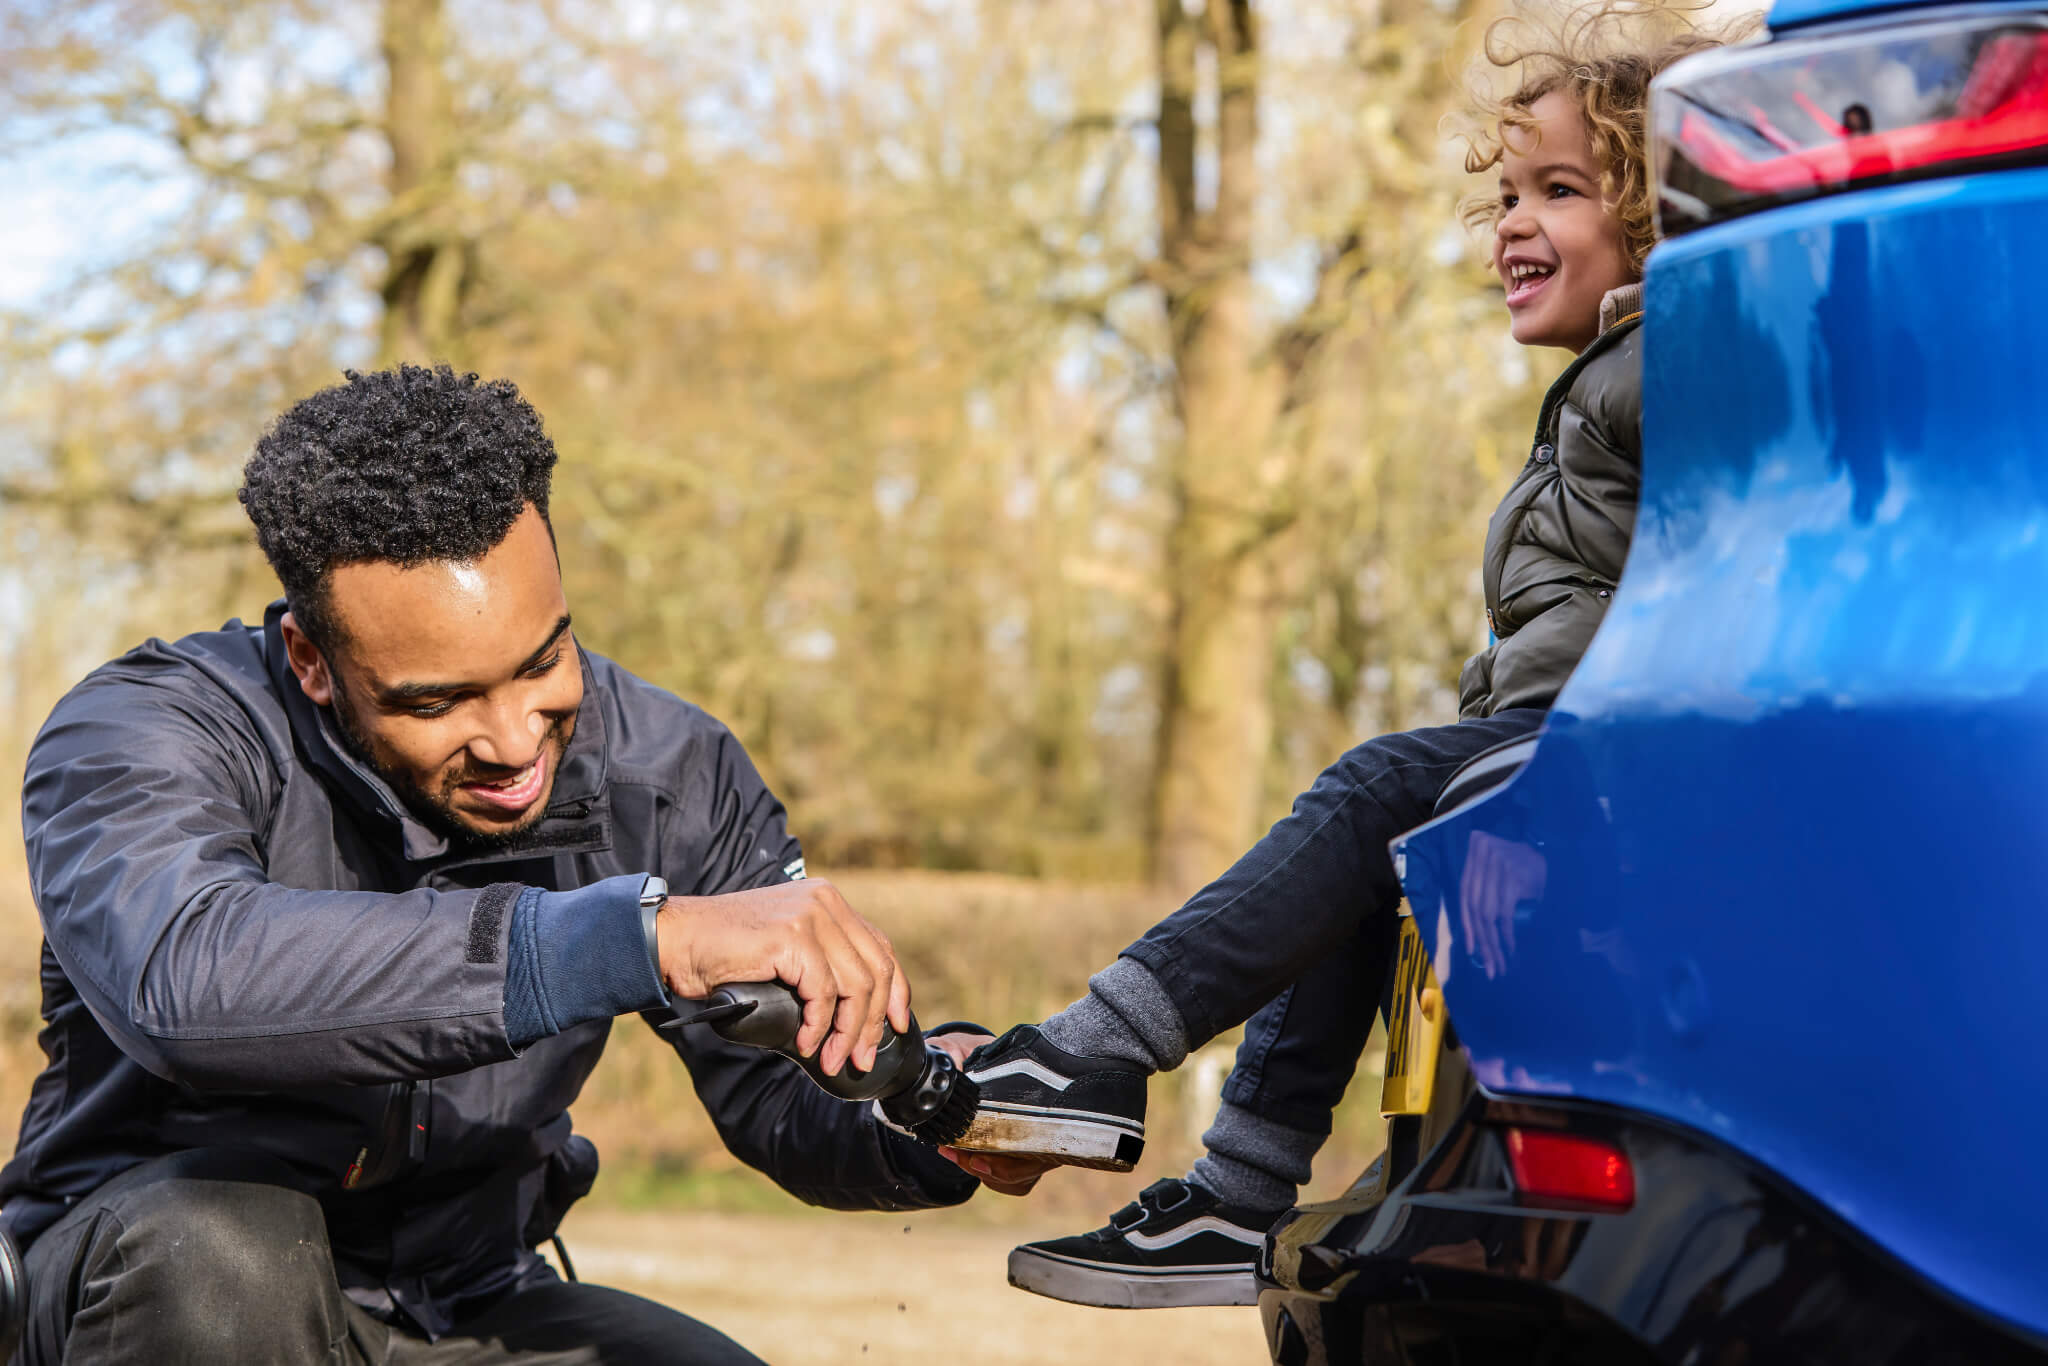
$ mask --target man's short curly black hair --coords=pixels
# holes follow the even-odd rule
[[[286,411],[259,440],[238,494],[300,626],[325,651],[341,640],[327,592],[332,569],[351,562],[386,561],[408,566],[431,560],[475,561],[502,541],[529,502],[546,520],[552,471],[558,456],[539,415],[509,379],[481,382],[475,373],[457,375],[449,366],[405,366],[364,374],[346,370],[346,383],[319,391]]]

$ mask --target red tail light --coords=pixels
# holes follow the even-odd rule
[[[1505,1132],[1512,1176],[1518,1193],[1525,1203],[1550,1203],[1619,1211],[1632,1207],[1635,1193],[1633,1170],[1626,1155],[1617,1147],[1598,1140],[1571,1133],[1511,1127]]]
[[[1839,190],[1997,166],[2048,162],[2048,21],[2036,16],[1992,17],[1980,15],[1717,51],[1680,62],[1654,83],[1651,115],[1661,231],[1667,237],[1731,217]]]

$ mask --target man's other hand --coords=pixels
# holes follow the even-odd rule
[[[1057,1165],[1049,1160],[963,1150],[943,1145],[938,1150],[941,1155],[998,1193],[1014,1196],[1027,1195],[1045,1172]],[[927,1037],[927,1042],[942,1049],[964,1070],[967,1058],[974,1050],[995,1036],[981,1033],[958,1032]]]
[[[871,1069],[887,1023],[901,1033],[910,1027],[910,991],[886,936],[855,912],[827,880],[802,880],[710,897],[669,897],[656,917],[660,972],[670,991],[683,999],[699,999],[726,983],[779,980],[794,988],[803,1003],[805,1016],[795,1044],[805,1057],[817,1053],[822,1071],[833,1076],[849,1059],[862,1070]]]

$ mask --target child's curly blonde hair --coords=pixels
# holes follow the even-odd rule
[[[1626,246],[1638,275],[1655,238],[1646,120],[1651,79],[1679,58],[1745,38],[1760,28],[1756,14],[1708,30],[1691,21],[1703,4],[1634,4],[1603,1],[1553,15],[1517,14],[1498,19],[1487,27],[1482,48],[1486,64],[1519,77],[1515,88],[1503,97],[1490,93],[1483,66],[1469,86],[1466,171],[1481,173],[1501,163],[1505,130],[1536,131],[1530,108],[1547,95],[1562,92],[1577,106],[1585,123],[1592,152],[1601,168],[1602,198],[1620,220]],[[1470,227],[1496,226],[1503,212],[1496,196],[1475,192],[1462,204],[1462,215]]]

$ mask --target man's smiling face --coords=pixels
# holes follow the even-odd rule
[[[474,562],[432,560],[406,568],[384,560],[349,563],[332,569],[327,588],[330,612],[342,638],[323,654],[287,615],[284,634],[293,669],[310,700],[331,707],[348,745],[385,780],[423,822],[458,841],[492,846],[513,842],[542,819],[583,697],[582,677],[552,538],[542,516],[529,504],[497,545]]]

